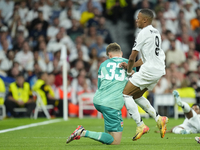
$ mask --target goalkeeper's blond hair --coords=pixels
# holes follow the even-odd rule
[[[111,43],[107,46],[106,51],[106,53],[108,57],[108,53],[111,52],[121,52],[121,48],[119,44],[115,43]]]

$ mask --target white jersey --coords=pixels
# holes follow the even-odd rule
[[[139,51],[141,54],[141,58],[143,62],[143,64],[140,68],[139,72],[144,73],[150,76],[159,75],[161,76],[165,74],[165,54],[163,50],[161,48],[161,37],[159,31],[152,26],[153,25],[148,25],[148,26],[142,29],[139,33],[135,41],[134,45],[132,49],[133,50]]]
[[[197,115],[196,112],[195,113],[192,109],[193,113],[193,117],[189,119],[186,118],[183,123],[184,124],[178,125],[180,126],[187,130],[193,131],[191,132],[194,133],[200,133],[200,114]]]

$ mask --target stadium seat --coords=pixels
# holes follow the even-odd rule
[[[38,115],[39,110],[40,111],[43,111],[47,119],[50,119],[51,117],[49,113],[48,109],[52,109],[55,107],[52,105],[44,105],[43,101],[42,101],[41,97],[38,92],[33,92],[33,95],[34,93],[37,97],[36,103],[36,107],[34,113],[34,119],[37,119]]]
[[[93,104],[93,98],[95,93],[84,93],[78,96],[80,97],[78,97],[79,103],[79,118],[82,119],[83,117],[83,110],[96,110],[96,109]],[[101,119],[101,114],[99,111],[97,115],[99,119],[100,117]]]

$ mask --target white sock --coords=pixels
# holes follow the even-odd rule
[[[147,99],[143,97],[142,97],[135,99],[135,102],[146,112],[153,118],[155,118],[153,119],[157,122],[158,119],[160,115],[157,114],[155,110]]]
[[[189,113],[191,109],[190,107],[187,103],[182,101],[182,108],[184,113]]]
[[[135,122],[136,122],[137,126],[139,126],[143,124],[143,122],[139,113],[137,105],[133,99],[132,96],[126,95],[124,93],[123,98],[124,96],[125,105],[127,109],[128,112]]]

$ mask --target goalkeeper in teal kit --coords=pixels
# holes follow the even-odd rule
[[[87,137],[101,142],[105,144],[109,144],[116,145],[120,144],[122,135],[123,127],[123,120],[121,114],[121,110],[124,104],[123,90],[128,80],[128,76],[125,69],[118,66],[122,62],[128,62],[127,59],[122,58],[122,52],[120,46],[116,43],[112,43],[108,45],[106,51],[107,55],[110,59],[106,60],[100,65],[98,73],[98,89],[95,94],[93,101],[95,108],[100,112],[101,112],[104,118],[105,132],[97,132],[85,130],[83,126],[79,126],[70,136],[67,140],[67,144],[68,143],[74,140],[80,139],[80,137]],[[136,122],[137,123],[144,124],[141,118],[138,120],[138,114],[140,117],[137,106],[133,100],[127,104],[132,105],[132,106],[129,110],[129,106],[125,106]],[[137,119],[133,117],[137,115]]]

